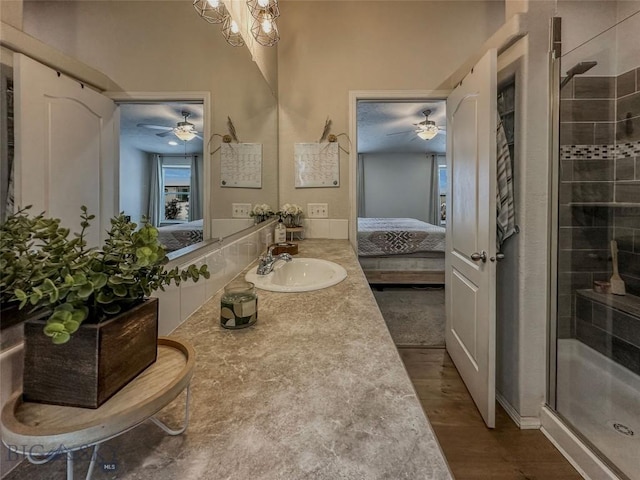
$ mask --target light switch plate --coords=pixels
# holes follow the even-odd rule
[[[328,203],[308,203],[307,206],[308,218],[328,218]]]
[[[251,204],[239,203],[232,203],[232,218],[249,218],[251,210]]]

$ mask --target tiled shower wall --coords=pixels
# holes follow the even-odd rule
[[[612,272],[610,240],[617,239],[619,251],[619,268],[630,295],[640,296],[640,69],[636,68],[616,77],[599,77],[577,76],[564,87],[561,93],[561,134],[559,206],[558,305],[559,338],[575,337],[613,358],[634,358],[628,367],[640,365],[640,342],[635,332],[640,331],[640,318],[632,329],[633,335],[627,335],[606,327],[612,322],[601,322],[592,314],[586,315],[584,305],[576,310],[575,290],[592,288],[593,280],[608,280]],[[597,310],[602,314],[602,309],[594,303],[593,314]],[[611,317],[617,314],[609,310],[607,315]]]

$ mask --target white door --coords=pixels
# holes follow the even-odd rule
[[[495,50],[490,50],[447,98],[447,147],[449,175],[447,215],[446,282],[446,347],[488,427],[493,428],[495,424],[495,338],[496,172],[496,69],[497,55]]]
[[[106,235],[105,231],[110,227],[110,218],[117,212],[118,198],[118,135],[114,119],[115,105],[113,101],[77,81],[55,71],[23,55],[15,54],[14,59],[16,166],[15,189],[15,207],[33,205],[31,212],[35,214],[46,211],[47,216],[60,218],[63,225],[74,231],[80,231],[80,205],[86,205],[90,214],[96,215],[86,236],[89,246],[99,245]]]

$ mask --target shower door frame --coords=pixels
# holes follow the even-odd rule
[[[568,420],[557,409],[557,377],[558,305],[559,201],[560,173],[560,135],[561,131],[560,106],[561,97],[560,86],[562,74],[561,70],[562,48],[562,17],[550,17],[549,58],[549,156],[550,160],[549,191],[550,197],[548,214],[550,223],[549,234],[549,277],[547,351],[547,381],[546,404],[541,413],[543,431],[556,445],[561,447],[573,465],[586,475],[591,476],[625,479],[629,478],[575,425]]]
[[[559,197],[560,131],[560,109],[561,47],[561,25],[562,21],[560,17],[552,17],[550,21],[549,83],[550,87],[549,110],[549,157],[551,161],[551,173],[549,177],[549,190],[550,194],[549,211],[550,226],[549,233],[549,274],[548,283],[550,290],[548,297],[547,389],[546,403],[556,414],[557,348],[557,312],[558,304],[557,300],[558,290],[558,237],[559,233],[558,220]]]

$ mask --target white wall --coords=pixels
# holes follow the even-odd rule
[[[246,48],[232,48],[222,37],[219,26],[210,24],[198,17],[190,2],[178,1],[43,1],[24,1],[24,31],[29,34],[107,75],[118,85],[117,90],[132,92],[211,92],[211,133],[227,134],[227,116],[233,120],[240,141],[263,144],[263,172],[261,189],[221,188],[220,183],[220,154],[211,156],[211,197],[210,208],[212,218],[230,218],[233,203],[268,203],[275,207],[278,201],[277,103],[269,86]],[[261,58],[261,62],[272,62],[271,71],[275,68],[276,54],[272,52]],[[220,143],[220,136],[215,136],[208,146],[212,152]]]
[[[616,76],[638,67],[637,33],[640,28],[640,16],[632,17],[615,28],[605,31],[631,14],[640,10],[640,0],[606,1],[559,0],[556,14],[562,18],[562,39],[563,43],[562,74],[578,62],[595,60],[599,63],[585,74],[589,76]]]
[[[402,218],[414,218],[427,222],[429,221],[430,193],[432,160],[423,153],[384,153],[380,154],[363,154],[364,170],[365,206],[365,216],[385,218],[393,217]]]
[[[121,141],[120,150],[120,189],[119,193],[120,199],[119,211],[124,211],[125,215],[130,215],[133,223],[139,223],[142,216],[148,214],[150,171],[150,161],[149,154],[129,145],[130,144]]]
[[[516,322],[512,327],[513,338],[508,338],[505,347],[514,349],[515,364],[505,364],[509,374],[504,380],[514,395],[511,403],[522,419],[531,419],[531,424],[537,423],[546,394],[547,332],[547,317],[549,254],[548,233],[550,160],[549,153],[549,83],[548,79],[549,63],[549,20],[554,14],[554,1],[537,0],[529,2],[528,17],[528,35],[521,43],[523,63],[521,80],[522,106],[516,126],[516,135],[520,134],[521,144],[521,154],[514,173],[515,177],[517,223],[522,230],[513,240],[510,254],[515,260],[515,268],[511,273],[517,280],[504,288],[499,294],[512,299],[507,311],[515,312],[517,316],[505,320]]]
[[[422,90],[435,89],[504,22],[504,1],[391,1],[323,1],[301,2],[281,2],[280,32],[281,36],[278,53],[280,179],[279,183],[280,201],[305,205],[310,202],[325,202],[329,204],[329,217],[334,218],[349,218],[349,157],[342,151],[340,155],[340,188],[294,189],[293,143],[318,141],[327,116],[333,120],[332,132],[337,134],[349,131],[349,108],[348,95],[350,90],[389,90],[393,89]],[[341,136],[340,141],[347,151],[351,149],[348,140]],[[421,48],[428,45],[434,48]]]
[[[638,33],[640,30],[640,15],[636,15],[623,22],[617,27],[616,38],[616,49],[617,69],[616,74],[619,75],[639,66],[640,64],[640,55],[638,41]],[[617,1],[617,21],[621,21],[631,14],[640,10],[640,0]]]

